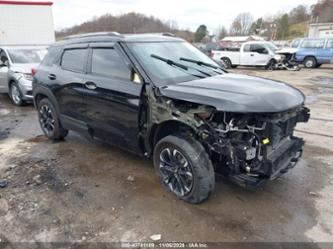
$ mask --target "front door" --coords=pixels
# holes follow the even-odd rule
[[[124,61],[124,56],[121,52],[120,48],[113,47],[113,44],[104,44],[102,45],[93,45],[90,49],[89,56],[90,60],[88,72],[84,79],[85,85],[85,95],[84,99],[86,110],[85,121],[93,131],[93,135],[104,139],[109,142],[130,150],[138,152],[138,137],[139,133],[138,122],[140,96],[142,85],[131,81],[131,70],[128,63]]]
[[[0,93],[7,93],[8,91],[8,75],[7,77],[8,69],[8,58],[6,54],[3,50],[0,50]]]

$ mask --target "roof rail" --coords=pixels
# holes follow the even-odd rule
[[[165,32],[160,34],[163,36],[166,36],[175,37],[175,34],[169,32]]]
[[[117,32],[92,32],[90,33],[86,33],[73,35],[67,36],[63,38],[65,40],[77,38],[83,38],[97,36],[109,36],[122,37],[124,36]]]

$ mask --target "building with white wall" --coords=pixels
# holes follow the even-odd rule
[[[0,45],[47,45],[53,43],[55,39],[54,25],[52,11],[52,2],[40,1],[6,1],[0,1]]]
[[[307,35],[311,38],[320,38],[333,37],[333,23],[313,23],[309,25],[309,35]]]

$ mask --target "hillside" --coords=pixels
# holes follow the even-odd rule
[[[291,40],[298,37],[303,37],[307,36],[308,28],[308,21],[306,21],[304,22],[298,23],[290,25],[289,31],[289,35],[287,39],[290,40]]]
[[[189,41],[193,41],[194,34],[191,31],[178,29],[176,24],[173,22],[164,22],[154,17],[149,17],[145,15],[138,13],[131,12],[123,15],[114,16],[110,14],[106,14],[94,19],[72,27],[61,30],[56,32],[56,36],[57,40],[69,35],[91,32],[111,31],[115,31],[121,33],[141,33],[166,32],[170,32]]]

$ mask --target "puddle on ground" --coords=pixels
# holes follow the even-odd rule
[[[318,86],[316,91],[315,92],[311,94],[306,96],[306,102],[308,103],[312,103],[318,99],[319,95],[329,92],[333,92],[333,77],[321,76],[317,76],[309,79],[309,81],[313,82],[317,86]]]

